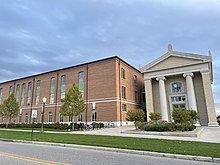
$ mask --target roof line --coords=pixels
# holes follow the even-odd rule
[[[50,73],[55,72],[61,71],[64,70],[73,68],[85,65],[87,65],[99,62],[110,60],[115,58],[118,59],[123,62],[127,65],[129,66],[138,72],[142,74],[139,70],[134,67],[119,57],[117,56],[113,56],[111,57],[105,58],[93,61],[80,64],[67,67],[62,68],[49,71],[48,71],[41,73],[32,75],[19,78],[11,80],[0,82],[0,84],[8,83],[11,82],[20,80],[33,77],[39,76]]]

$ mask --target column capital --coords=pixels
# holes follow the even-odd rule
[[[209,73],[209,70],[207,69],[202,69],[199,71],[203,74],[204,73]]]
[[[185,78],[188,76],[193,77],[195,75],[191,72],[187,72],[189,73],[184,73],[183,76]]]
[[[151,81],[153,79],[150,77],[146,77],[145,76],[144,81]]]
[[[162,80],[163,81],[167,79],[163,76],[160,77],[157,77],[156,80],[158,81]]]

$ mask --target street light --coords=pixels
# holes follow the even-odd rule
[[[47,99],[45,96],[42,100],[43,102],[42,113],[41,126],[41,131],[39,132],[43,133],[44,131],[44,127],[43,129],[44,125],[44,114],[45,104]]]

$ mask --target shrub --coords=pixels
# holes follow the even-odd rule
[[[177,123],[183,124],[188,122],[193,123],[193,119],[192,118],[191,113],[190,111],[185,109],[186,108],[177,108],[179,109],[174,109],[172,114],[174,122]]]
[[[161,114],[160,112],[151,112],[149,118],[150,116],[150,119],[157,122],[157,121],[162,119]]]
[[[188,110],[190,111],[190,115],[192,119],[193,123],[197,123],[196,122],[199,118],[199,117],[197,112],[193,110]]]
[[[138,127],[138,123],[144,121],[144,119],[145,115],[143,110],[141,109],[132,109],[134,110],[129,110],[127,113],[127,118],[125,118],[129,121],[134,121],[134,123],[137,131]]]

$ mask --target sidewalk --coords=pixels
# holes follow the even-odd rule
[[[190,135],[188,138],[186,135],[182,136],[181,135],[182,132],[180,132],[180,135],[176,136],[167,135],[166,136],[167,132],[161,133],[158,135],[157,136],[155,132],[149,132],[151,133],[144,131],[136,131],[134,126],[129,126],[125,127],[107,128],[97,130],[85,131],[80,131],[68,132],[71,134],[82,134],[99,135],[118,136],[128,137],[147,138],[163,139],[174,140],[196,141],[205,142],[220,143],[220,127],[198,127],[198,131],[194,133],[197,134],[197,137],[193,137]],[[191,132],[188,132],[188,134],[192,134]],[[175,133],[173,132],[169,133],[171,134]],[[187,132],[183,132],[186,134],[187,134]]]

